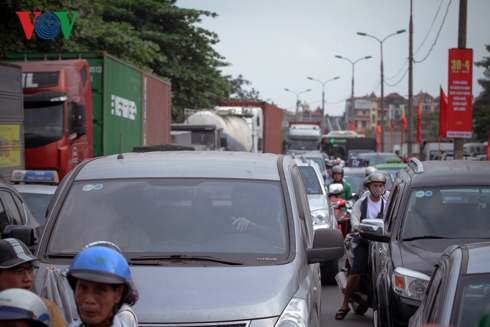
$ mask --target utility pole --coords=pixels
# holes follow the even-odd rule
[[[413,0],[410,0],[410,8],[409,31],[409,75],[408,80],[409,78],[408,93],[408,126],[407,149],[407,154],[410,159],[413,155],[412,147],[413,145],[413,85],[413,25],[412,14]]]
[[[466,49],[467,19],[467,0],[460,0],[459,13],[458,37],[458,48],[462,49]],[[463,159],[463,146],[464,142],[463,138],[454,138],[454,159],[458,160],[459,159]]]

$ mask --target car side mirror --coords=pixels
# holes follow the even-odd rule
[[[344,242],[343,235],[341,231],[335,228],[321,228],[316,230],[315,230],[313,246],[312,248],[307,249],[307,259],[309,264],[321,263],[333,260],[340,259],[344,254]]]
[[[76,103],[75,114],[75,122],[77,137],[81,137],[87,133],[87,127],[82,125],[86,122],[86,107],[85,105],[80,103]]]
[[[343,193],[344,193],[344,189],[343,184],[339,183],[332,183],[328,188],[328,196],[332,196],[339,195]]]
[[[368,219],[363,219],[360,225],[360,236],[365,239],[369,240],[382,242],[385,243],[389,242],[389,236],[385,235],[384,228],[384,220],[377,218],[372,218]]]
[[[30,247],[36,244],[35,243],[34,229],[30,227],[24,227],[17,225],[7,225],[4,230],[2,234],[2,238],[14,238],[19,240],[23,242],[26,246]]]
[[[227,141],[226,137],[222,137],[220,141],[221,141],[221,147],[226,147],[227,145]]]

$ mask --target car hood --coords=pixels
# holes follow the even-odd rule
[[[403,267],[426,274],[430,276],[437,261],[448,246],[489,241],[484,239],[422,239],[406,242],[402,242],[400,248],[400,254]]]
[[[244,266],[194,267],[131,266],[131,273],[134,284],[140,296],[133,308],[140,324],[183,323],[200,323],[268,318],[280,316],[291,299],[299,288],[298,277],[293,263],[273,266],[264,266],[248,267]],[[68,289],[70,294],[73,313],[77,312],[69,285],[65,279],[65,285]],[[42,277],[37,280],[36,288],[44,283]],[[67,266],[56,266],[62,270]]]
[[[323,209],[328,209],[326,197],[325,195],[314,194],[310,194],[308,195],[307,195],[310,208],[311,211],[316,210]]]

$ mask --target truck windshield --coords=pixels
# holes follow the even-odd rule
[[[51,235],[47,253],[77,253],[85,244],[101,240],[112,241],[131,257],[137,255],[157,256],[178,254],[183,255],[204,255],[247,262],[254,265],[277,264],[288,257],[285,205],[282,199],[280,184],[275,182],[245,182],[237,180],[175,179],[150,179],[146,180],[104,180],[85,182],[76,182],[71,188],[62,207]],[[275,258],[270,260],[262,260],[258,258]]]
[[[322,150],[330,157],[333,158],[341,158],[342,160],[346,160],[347,154],[347,144],[345,143],[329,143],[325,144],[325,142],[322,146]]]
[[[215,150],[215,136],[214,131],[210,130],[208,131],[205,130],[201,131],[192,131],[191,137],[191,141],[192,145],[200,145],[206,148],[203,149],[205,150]]]
[[[64,126],[63,103],[55,103],[57,104],[42,102],[24,102],[24,124],[25,144],[26,148],[32,148],[37,147],[57,141],[63,137]]]
[[[297,150],[318,150],[319,144],[318,140],[308,140],[304,139],[300,140],[296,139],[290,139],[288,149]]]

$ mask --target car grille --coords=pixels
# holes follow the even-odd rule
[[[248,321],[246,322],[234,322],[212,323],[208,323],[184,324],[186,323],[180,324],[144,324],[138,323],[139,327],[245,327],[249,326],[249,322]]]

